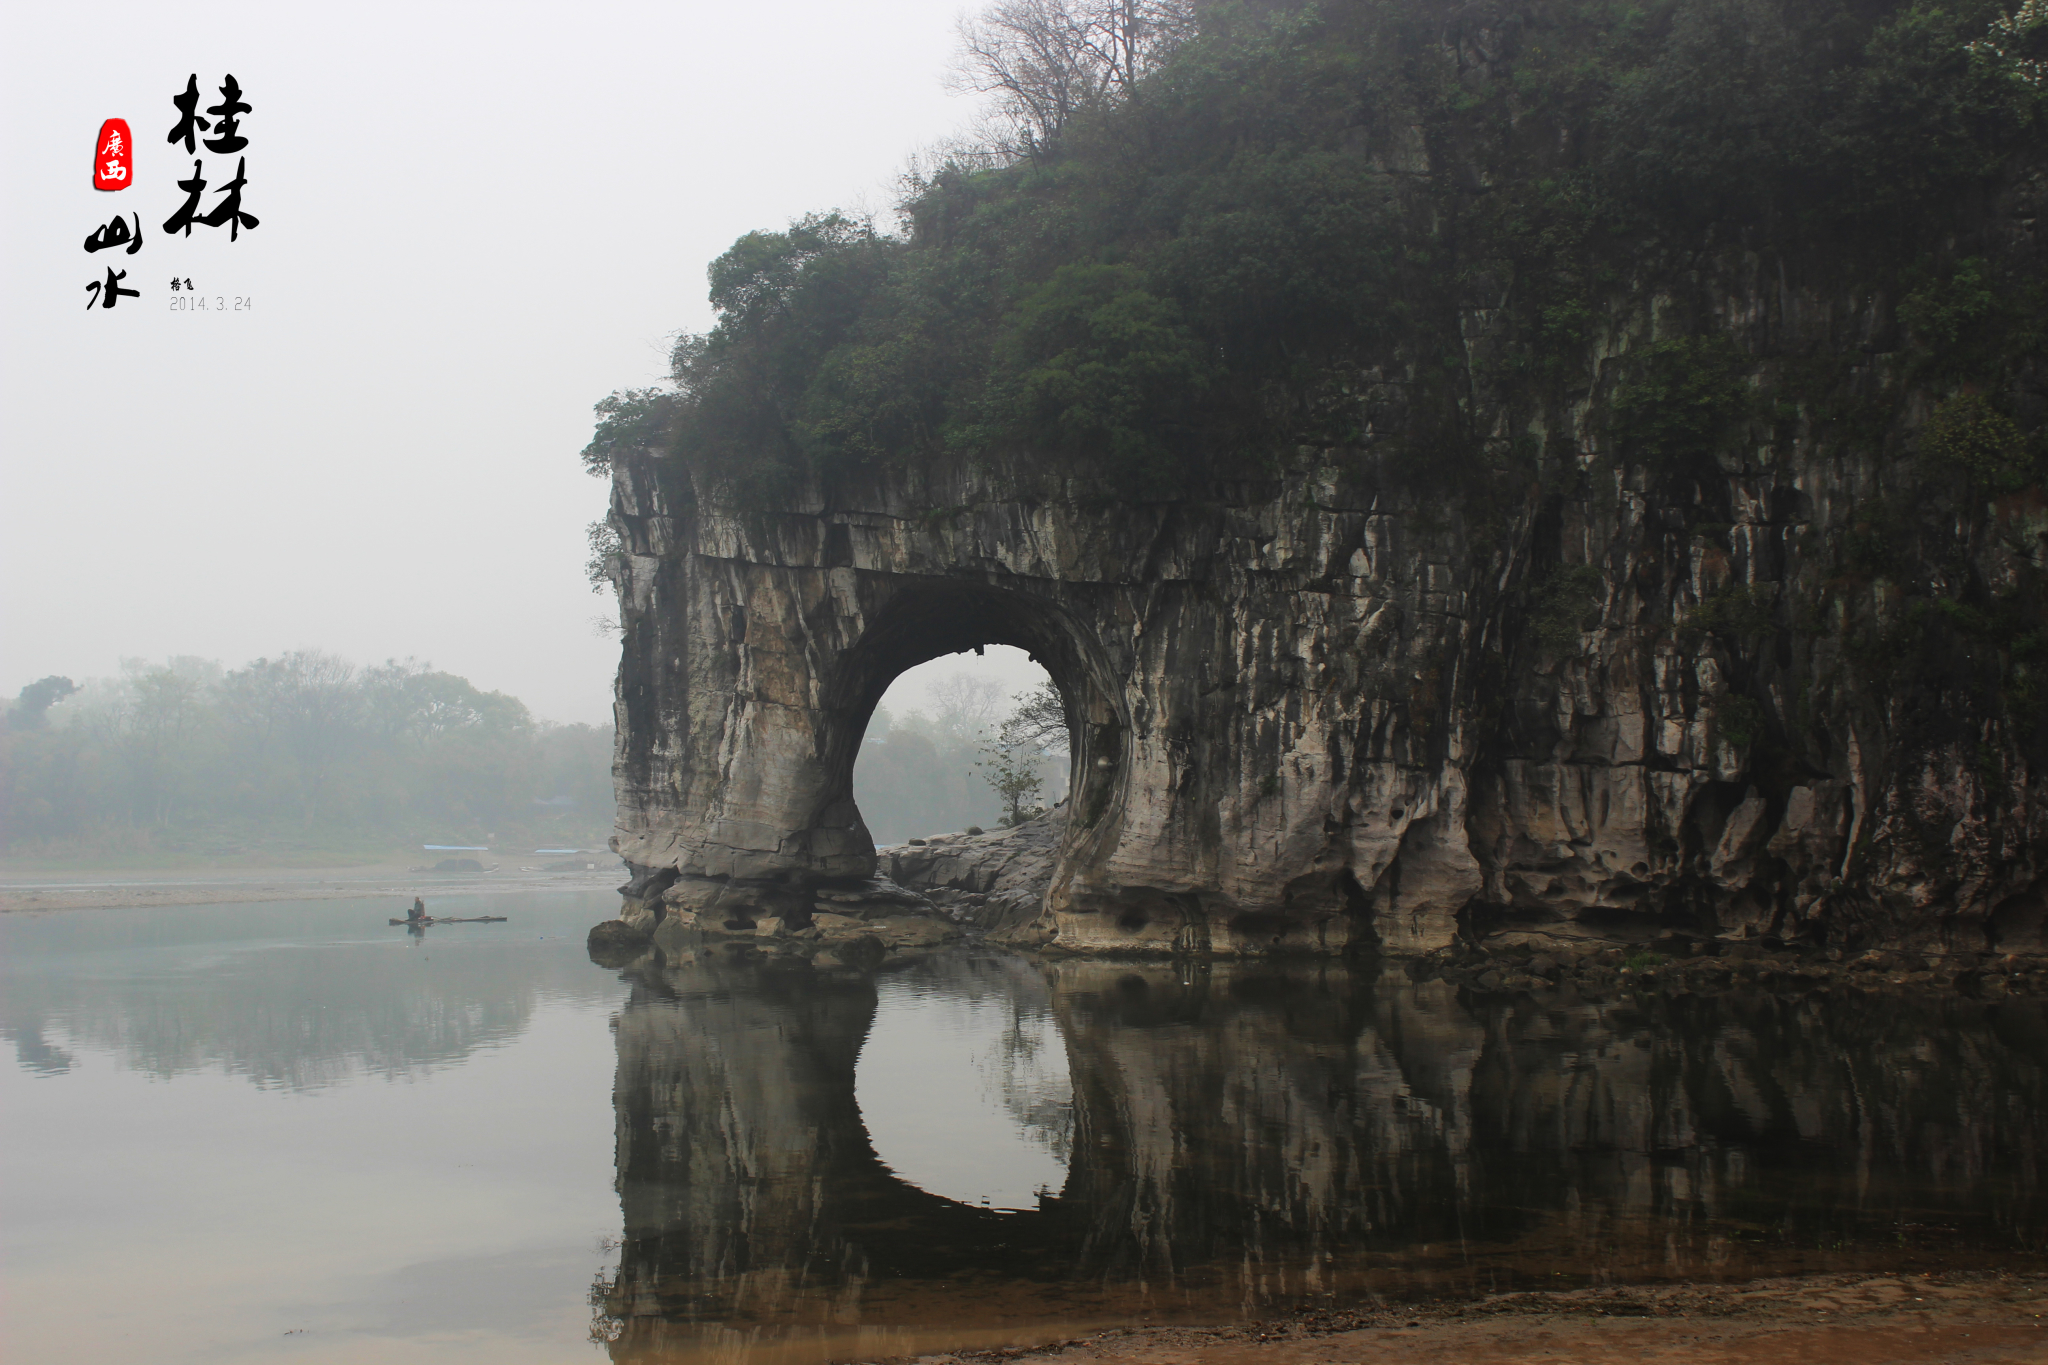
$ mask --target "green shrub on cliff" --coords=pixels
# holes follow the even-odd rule
[[[1582,627],[1589,615],[1598,609],[1605,584],[1602,574],[1592,565],[1581,564],[1555,570],[1531,596],[1530,623],[1533,637],[1546,649],[1560,654],[1578,644]]]
[[[1969,340],[1978,325],[1998,313],[1998,299],[1988,275],[1987,263],[1981,258],[1972,257],[1957,261],[1946,279],[1924,281],[1902,299],[1897,310],[1899,322],[1925,344],[1932,353],[1943,356]]]
[[[1188,419],[1198,411],[1220,368],[1176,300],[1150,292],[1141,273],[1128,266],[1095,263],[1058,268],[1050,279],[1019,301],[1001,356],[1004,386],[1002,422],[1038,449],[1073,457],[1097,454],[1146,483],[1170,485],[1175,473],[1175,456],[1199,439]]]
[[[664,390],[652,388],[614,392],[595,406],[598,422],[593,437],[580,456],[588,472],[597,477],[608,477],[615,460],[637,449],[664,448],[672,440],[676,398]]]
[[[1937,405],[1922,434],[1923,454],[1934,465],[1959,470],[1986,487],[2001,492],[2022,488],[2035,476],[2026,452],[2025,440],[2016,424],[1990,405],[1980,393],[1962,393]]]
[[[1719,445],[1728,426],[1748,410],[1747,357],[1725,336],[1668,338],[1653,343],[1633,366],[1631,379],[1619,387],[1612,401],[1615,431],[1625,454],[1665,468],[1707,453]]]
[[[1772,584],[1730,584],[1708,594],[1684,617],[1680,629],[1682,634],[1696,639],[1704,635],[1715,635],[1735,649],[1749,648],[1775,627],[1777,589]]]

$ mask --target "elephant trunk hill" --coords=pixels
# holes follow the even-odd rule
[[[807,923],[820,890],[862,883],[878,866],[850,781],[868,716],[893,677],[921,661],[995,642],[1025,648],[1050,672],[1069,713],[1073,781],[1035,932],[1075,951],[1435,951],[1462,935],[1640,939],[1670,932],[1974,950],[2043,948],[2048,844],[2048,533],[2042,89],[1971,48],[1997,7],[1650,6],[1634,28],[1587,5],[1395,6],[1232,12],[1061,146],[1004,167],[953,169],[912,198],[902,239],[815,221],[746,239],[712,270],[719,329],[678,346],[675,394],[628,396],[638,425],[592,447],[614,487],[607,568],[621,599],[617,849],[634,868],[628,922],[684,913],[736,929]],[[1983,104],[1962,121],[1908,98],[1913,83]],[[1279,261],[1315,287],[1274,284],[1256,269]],[[1754,116],[1690,143],[1705,117]],[[1245,224],[1320,224],[1258,239]],[[973,318],[939,307],[974,288]]]

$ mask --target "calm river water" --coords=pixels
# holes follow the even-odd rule
[[[1831,1268],[2042,1264],[2048,1208],[2037,1178],[2048,1131],[2048,1025],[2034,1002],[1869,1003],[1769,996],[1519,1000],[1333,967],[1034,962],[990,950],[953,951],[862,978],[731,950],[595,966],[582,937],[616,900],[582,893],[465,899],[453,914],[506,914],[508,923],[393,929],[382,900],[0,916],[0,1018],[17,1059],[0,1077],[6,1359],[92,1362],[803,1362],[1042,1339],[1105,1323],[1222,1320],[1380,1296],[1439,1297],[1614,1280],[1714,1279]]]

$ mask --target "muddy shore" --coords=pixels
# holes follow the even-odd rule
[[[1627,1287],[1503,1295],[1471,1302],[1310,1313],[1282,1320],[1213,1328],[1164,1327],[1109,1331],[1033,1349],[975,1351],[917,1356],[914,1365],[980,1365],[985,1362],[1049,1365],[1478,1365],[1549,1361],[1588,1365],[1787,1365],[1842,1361],[1866,1365],[1918,1365],[1921,1361],[1997,1365],[2048,1362],[2048,1274],[2028,1273],[1836,1274],[1756,1281],[1740,1285]]]

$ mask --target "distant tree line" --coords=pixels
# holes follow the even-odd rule
[[[97,839],[140,841],[159,848],[229,853],[252,839],[286,835],[328,843],[336,836],[389,836],[425,842],[549,839],[587,847],[608,834],[612,812],[610,727],[538,723],[520,701],[411,659],[362,668],[332,654],[301,649],[230,670],[213,661],[181,656],[159,666],[129,660],[120,677],[78,685],[54,675],[30,684],[7,706],[0,732],[0,836],[11,850]]]
[[[930,711],[876,709],[854,771],[855,799],[876,845],[895,844],[912,837],[1003,825],[1032,814],[1064,793],[1066,734],[1058,697],[1048,682],[1015,698],[1006,698],[999,683],[958,674],[932,688]],[[1045,722],[1048,706],[1060,717],[1056,725]]]

